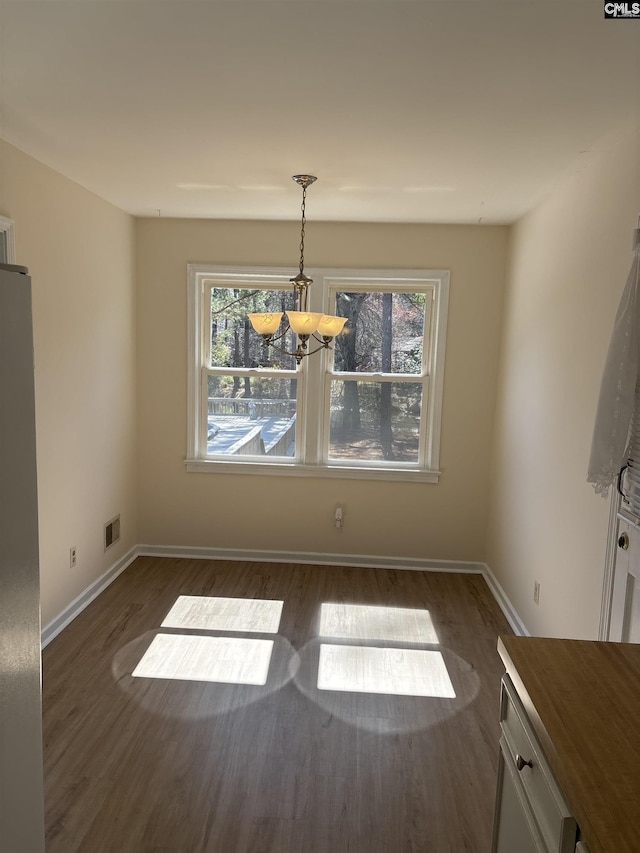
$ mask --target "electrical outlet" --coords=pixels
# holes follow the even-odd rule
[[[535,604],[539,606],[540,592],[540,582],[536,581],[534,581],[533,599]]]
[[[343,509],[340,505],[335,509],[334,518],[334,524],[337,529],[342,529],[344,522],[344,514]]]
[[[77,557],[77,551],[76,546],[71,546],[69,553],[69,562],[70,568],[76,567]]]

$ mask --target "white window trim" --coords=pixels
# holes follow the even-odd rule
[[[0,233],[5,233],[6,249],[7,253],[6,262],[13,264],[15,263],[15,225],[14,221],[4,216],[0,216]]]
[[[420,289],[427,282],[433,282],[433,302],[430,314],[429,351],[426,355],[428,370],[427,414],[425,420],[426,437],[420,436],[428,467],[377,466],[369,467],[354,463],[348,465],[304,463],[297,459],[272,463],[242,462],[203,458],[200,451],[203,439],[201,410],[204,396],[201,366],[205,328],[203,321],[203,293],[206,279],[216,278],[225,279],[250,277],[268,279],[292,278],[291,268],[223,266],[208,264],[188,264],[187,457],[184,463],[188,472],[256,475],[383,480],[438,483],[439,477],[441,425],[450,272],[446,270],[386,270],[309,268],[304,271],[315,281],[310,290],[313,310],[328,310],[329,291],[347,287],[368,289],[373,284],[389,284],[398,289]],[[314,395],[323,395],[324,374],[316,370],[313,377],[306,377],[304,369],[299,377],[306,385],[300,397],[300,404],[303,409]],[[317,448],[306,448],[308,458],[319,460]],[[320,353],[310,358],[325,358],[327,353]]]

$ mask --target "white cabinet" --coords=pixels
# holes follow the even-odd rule
[[[498,652],[505,666],[500,716],[501,734],[501,768],[495,819],[493,853],[529,853],[529,849],[548,853],[640,853],[639,817],[640,789],[640,727],[636,724],[640,702],[640,644],[535,637],[501,636],[498,641]]]
[[[513,760],[503,738],[501,737],[498,776],[498,791],[496,799],[496,815],[493,848],[493,853],[537,853],[541,850],[531,811],[524,795]]]
[[[544,754],[509,676],[504,675],[502,685],[500,720],[501,724],[500,755],[492,853],[574,853],[576,848],[577,824],[570,812],[545,760]]]
[[[640,526],[620,513],[618,516],[617,543],[615,560],[609,640],[628,643],[640,643]]]

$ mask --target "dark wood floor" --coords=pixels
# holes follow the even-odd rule
[[[501,663],[495,650],[498,633],[512,633],[480,575],[269,564],[140,558],[44,650],[44,720],[47,853],[384,853],[488,853],[490,841],[499,735],[498,710]],[[319,606],[323,602],[347,602],[391,607],[424,608],[430,612],[444,660],[456,694],[455,699],[317,690]],[[131,677],[133,671],[180,594],[284,600],[282,618],[265,687]],[[402,643],[370,642],[374,646],[403,647]]]

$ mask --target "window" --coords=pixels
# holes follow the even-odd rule
[[[247,320],[247,312],[282,312],[291,306],[290,270],[189,265],[189,332],[188,471],[219,470],[223,466],[249,472],[387,478],[407,478],[437,481],[449,272],[442,271],[307,270],[314,281],[310,288],[311,310],[348,317],[344,331],[329,348],[295,363],[294,357],[265,346]],[[283,349],[290,353],[296,348],[296,336],[289,332],[282,340]]]

